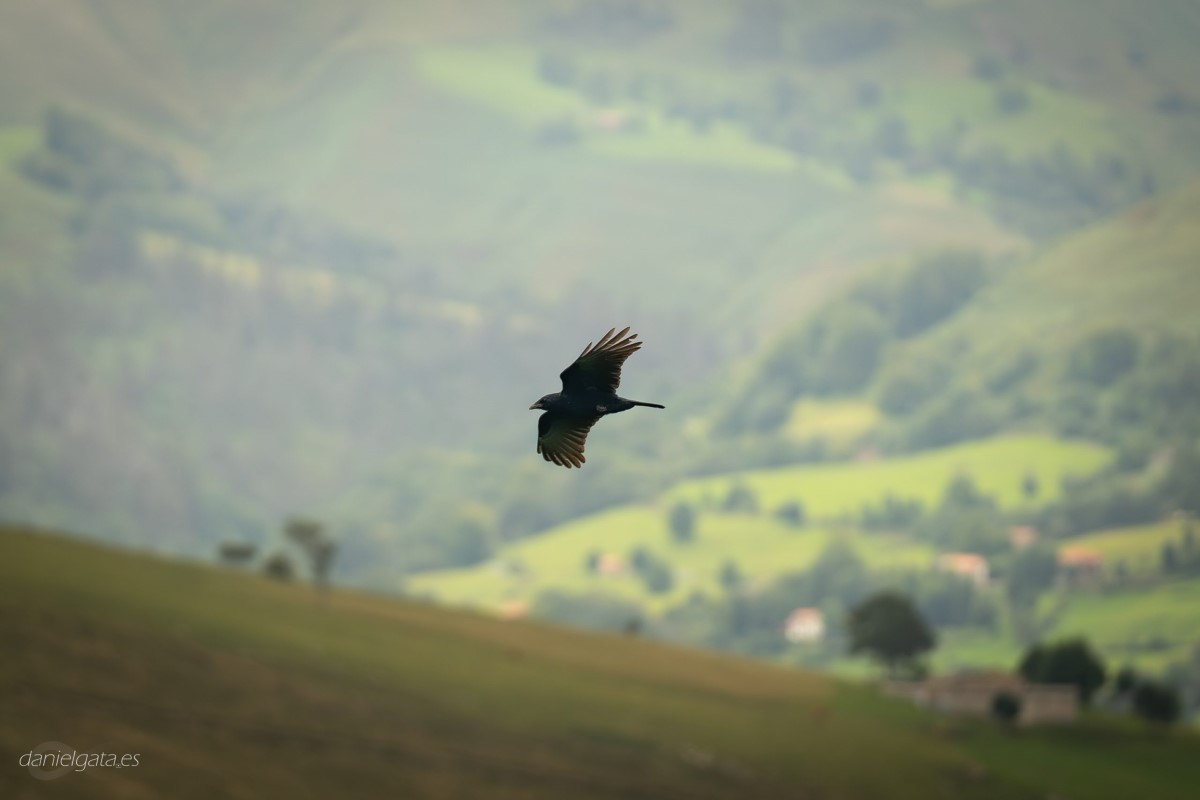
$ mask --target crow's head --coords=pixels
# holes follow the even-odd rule
[[[558,394],[551,394],[542,397],[536,401],[530,406],[530,410],[545,409],[549,409],[553,402],[556,398]]]

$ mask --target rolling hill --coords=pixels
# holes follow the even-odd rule
[[[227,536],[265,541],[287,513],[328,515],[359,549],[342,563],[348,580],[382,585],[391,573],[453,564],[444,529],[465,504],[488,506],[506,539],[653,494],[723,452],[762,465],[762,443],[708,442],[706,425],[781,334],[864,276],[935,249],[968,247],[1018,267],[938,335],[988,359],[1050,331],[1082,336],[1085,323],[1061,317],[1061,301],[1087,294],[1086,308],[1142,320],[1159,298],[1180,316],[1195,295],[1184,268],[1194,246],[1169,194],[1197,175],[1193,4],[1163,1],[1147,14],[1119,4],[859,2],[844,10],[755,3],[494,3],[331,4],[141,3],[119,12],[72,0],[60,8],[26,0],[0,8],[0,330],[12,355],[0,376],[1,462],[0,515],[197,555]],[[609,476],[538,474],[526,425],[511,414],[566,352],[617,322],[633,324],[653,346],[639,356],[638,384],[682,414],[651,438],[640,423],[612,432]],[[169,167],[170,181],[148,187],[63,168],[65,137],[47,132],[51,109],[66,110],[75,133],[100,127],[119,143],[110,149]],[[1021,324],[1014,305],[1054,272],[1036,317],[1050,322]],[[1151,246],[1157,265],[1133,275],[1114,256]],[[847,448],[873,414],[862,405],[841,431]],[[544,485],[563,508],[521,508]],[[1057,241],[1121,212],[1123,221]]]
[[[1055,499],[1064,476],[1082,477],[1102,467],[1111,457],[1104,449],[1087,443],[1063,442],[1044,437],[1017,436],[970,443],[916,455],[861,463],[790,467],[687,480],[667,490],[652,504],[620,507],[561,525],[500,550],[492,561],[466,569],[418,574],[407,581],[406,588],[447,602],[496,610],[515,601],[532,601],[539,592],[551,589],[611,591],[659,610],[681,602],[695,591],[719,594],[718,574],[724,561],[735,561],[750,583],[765,583],[783,573],[809,567],[829,541],[850,541],[873,568],[930,567],[936,553],[929,543],[901,536],[857,531],[855,521],[862,508],[891,496],[933,506],[952,477],[963,473],[1007,507],[1021,507],[1020,483],[1025,474],[1034,473],[1046,489],[1035,506]],[[587,573],[583,566],[589,553],[613,553],[624,558],[638,546],[664,553],[681,578],[670,592],[653,594],[633,574],[615,581]],[[695,542],[683,545],[670,542],[667,513],[673,502],[690,502],[700,509]],[[759,513],[722,513],[720,503],[734,486],[748,487],[758,497]],[[798,500],[807,511],[808,526],[794,528],[772,514],[781,504]]]
[[[138,754],[138,767],[119,770],[97,766],[44,783],[11,764],[0,776],[5,797],[81,797],[137,796],[442,797],[872,797],[1021,798],[1051,794],[1088,798],[1186,797],[1197,776],[1192,733],[1154,734],[1100,718],[1069,728],[1007,732],[990,725],[936,719],[861,686],[753,662],[623,637],[590,635],[532,623],[511,623],[346,591],[321,593],[244,574],[116,551],[49,533],[6,528],[0,531],[0,639],[9,655],[0,666],[0,743],[13,759],[44,742],[62,742],[75,750]]]

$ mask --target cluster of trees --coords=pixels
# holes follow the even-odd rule
[[[56,107],[47,110],[43,122],[42,146],[23,159],[18,166],[23,174],[42,185],[55,191],[77,193],[94,202],[112,193],[133,192],[171,193],[184,187],[183,177],[170,160],[114,135],[91,118]]]
[[[605,593],[599,592],[580,594],[556,590],[548,590],[539,594],[531,605],[530,612],[537,617],[564,624],[592,629],[609,631],[624,630],[631,620],[642,620],[642,609],[634,602]]]
[[[946,486],[939,506],[930,513],[918,519],[912,529],[921,538],[937,545],[940,549],[973,552],[988,556],[1001,555],[1010,549],[1006,520],[992,497],[981,492],[970,477],[964,474],[953,477]]]
[[[671,30],[675,24],[674,12],[663,0],[577,0],[546,14],[541,21],[541,27],[556,39],[565,37],[602,43],[606,45],[630,46]]]
[[[671,541],[681,545],[688,544],[695,540],[697,520],[702,511],[713,510],[723,514],[757,515],[762,512],[759,497],[750,486],[740,482],[734,482],[720,499],[715,501],[710,496],[699,504],[681,501],[674,504],[667,513],[667,528]],[[790,528],[802,528],[808,521],[806,506],[798,498],[782,503],[770,513]]]
[[[1185,524],[1181,535],[1177,541],[1168,541],[1163,543],[1160,553],[1160,568],[1164,574],[1176,576],[1200,574],[1200,544],[1197,540],[1197,536],[1194,522],[1189,519]]]
[[[996,144],[985,148],[968,147],[969,122],[960,118],[936,135],[922,139],[913,135],[902,115],[882,111],[883,92],[877,82],[867,80],[855,85],[850,109],[828,100],[819,103],[809,89],[783,76],[769,81],[760,93],[725,97],[697,87],[685,88],[675,77],[636,72],[624,77],[603,68],[585,69],[564,52],[545,53],[539,61],[539,75],[549,83],[578,91],[600,106],[623,101],[656,104],[667,117],[689,121],[696,133],[706,133],[717,120],[743,125],[755,137],[804,157],[838,163],[847,174],[862,182],[872,181],[885,163],[897,163],[914,175],[940,171],[952,174],[961,192],[986,193],[1000,218],[1035,235],[1053,235],[1112,213],[1155,191],[1155,181],[1149,172],[1112,153],[1083,160],[1061,141],[1049,151],[1017,157]],[[831,20],[802,35],[789,34],[783,24],[788,15],[783,5],[754,3],[743,6],[726,38],[726,50],[732,57],[773,59],[788,51],[818,66],[860,58],[889,46],[896,32],[888,19],[862,18]],[[976,59],[975,76],[992,86],[996,113],[1009,117],[1026,113],[1034,105],[1031,93],[1022,85],[1003,79],[1007,61],[993,54]],[[865,110],[877,116],[874,127],[860,135],[847,134],[846,114]],[[575,141],[579,130],[559,122],[548,122],[543,137],[558,143]]]
[[[309,575],[315,588],[324,588],[328,586],[333,565],[338,552],[338,542],[328,534],[323,523],[313,519],[296,517],[286,521],[283,531],[286,543],[292,546],[292,553],[281,547],[263,555],[260,568],[264,575],[274,579],[287,582],[295,578],[298,571],[296,564],[297,556],[306,563]],[[232,567],[247,567],[259,554],[259,547],[254,543],[241,540],[225,540],[218,545],[217,552],[219,562]]]
[[[1109,442],[1120,448],[1122,460],[1133,469],[1144,463],[1156,445],[1168,440],[1195,442],[1200,438],[1200,409],[1190,400],[1200,394],[1200,341],[1196,337],[1164,332],[1149,337],[1118,326],[1096,331],[1079,342],[1069,353],[1060,390],[1060,402],[1056,403],[1051,417],[1061,433]]]
[[[1180,691],[1169,681],[1151,679],[1128,667],[1119,670],[1110,682],[1104,661],[1083,638],[1072,638],[1054,642],[1034,644],[1023,656],[1018,666],[1018,672],[1031,683],[1076,685],[1082,703],[1091,704],[1101,688],[1110,683],[1107,705],[1115,710],[1129,709],[1148,722],[1163,725],[1173,724],[1182,717],[1183,703]]]
[[[1142,480],[1137,472],[1132,474],[1121,470],[1119,465],[1086,479],[1064,481],[1062,496],[1044,508],[1035,518],[1039,530],[1053,538],[1064,538],[1096,530],[1131,526],[1151,522],[1177,512],[1196,514],[1200,509],[1200,457],[1194,448],[1185,441],[1178,443],[1166,468],[1152,480]],[[1182,559],[1174,563],[1181,566],[1185,563]]]
[[[1026,347],[987,367],[982,375],[961,373],[959,343],[950,341],[903,359],[886,359],[888,348],[950,316],[985,285],[988,271],[977,255],[944,254],[923,260],[888,280],[873,281],[855,288],[788,335],[782,337],[747,384],[718,417],[716,431],[752,441],[780,429],[800,396],[870,392],[892,421],[872,439],[892,450],[922,449],[990,435],[1008,426],[1040,420],[1052,424],[1060,435],[1102,441],[1117,447],[1118,457],[1113,469],[1067,487],[1063,499],[1044,512],[1038,524],[1055,539],[1091,530],[1150,522],[1176,510],[1200,512],[1200,497],[1194,489],[1200,479],[1200,407],[1189,399],[1200,396],[1200,340],[1175,333],[1140,334],[1120,326],[1102,329],[1085,336],[1060,359],[1050,360]],[[861,513],[864,528],[906,528],[922,515],[918,506],[894,497]],[[957,512],[944,518],[957,524],[940,526],[934,512],[929,525],[975,532],[984,540],[972,549],[1003,548],[995,513],[976,508],[974,525]],[[1168,473],[1149,484],[1137,476],[1156,452],[1172,456]],[[1035,500],[1041,489],[1034,480],[1021,488],[1027,497]],[[1044,379],[1032,391],[1029,383],[1035,373]]]
[[[630,567],[643,583],[647,591],[653,594],[661,594],[669,592],[675,586],[674,574],[670,564],[666,559],[661,557],[644,547],[636,547],[630,552],[628,562]]]
[[[929,329],[959,309],[987,282],[987,269],[979,254],[967,252],[940,252],[918,260],[903,271],[865,281],[841,299],[831,303],[790,334],[784,335],[766,358],[745,391],[718,420],[718,431],[730,434],[776,431],[786,420],[792,405],[801,394],[821,396],[854,393],[866,389],[880,372],[888,343],[909,338]],[[884,371],[881,405],[891,413],[914,411],[933,396],[937,373],[927,370],[923,364],[907,363]],[[935,429],[944,430],[951,426],[943,415]]]
[[[804,30],[798,30],[788,4],[774,0],[757,0],[739,4],[729,29],[723,38],[724,49],[729,57],[736,60],[770,61],[787,57],[800,59],[813,66],[830,67],[862,59],[886,49],[894,43],[897,31],[893,19],[881,16],[859,16],[831,19]]]
[[[1170,681],[1147,678],[1131,668],[1126,667],[1117,673],[1114,681],[1113,694],[1114,705],[1128,705],[1137,715],[1150,722],[1166,725],[1172,724],[1180,720],[1183,715],[1184,707],[1182,694]]]
[[[717,575],[726,593],[720,597],[697,596],[667,611],[654,625],[655,632],[667,638],[766,657],[781,657],[790,649],[781,632],[781,624],[796,607],[812,606],[821,610],[825,620],[824,641],[804,651],[803,659],[814,664],[837,658],[847,646],[846,614],[874,593],[886,590],[902,593],[913,605],[917,614],[935,628],[976,627],[993,630],[999,617],[995,601],[968,580],[952,575],[915,572],[871,573],[853,548],[843,542],[830,543],[810,568],[781,576],[765,586],[749,589],[736,562],[726,561]]]

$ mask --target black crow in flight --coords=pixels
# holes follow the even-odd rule
[[[586,436],[593,425],[603,416],[624,411],[637,405],[662,409],[664,405],[623,399],[616,394],[624,361],[641,347],[641,342],[634,341],[636,334],[627,335],[629,327],[614,335],[615,328],[594,344],[589,344],[575,361],[561,373],[562,392],[546,395],[531,405],[530,409],[544,409],[538,421],[537,450],[545,460],[569,468],[582,466],[585,461],[584,452]]]

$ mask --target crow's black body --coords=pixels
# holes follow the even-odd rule
[[[635,406],[665,408],[661,405],[625,399],[616,394],[624,361],[641,347],[641,343],[634,341],[636,334],[627,335],[628,326],[617,334],[613,328],[597,343],[588,345],[576,360],[560,374],[563,388],[561,392],[545,395],[529,408],[545,410],[538,422],[537,450],[546,460],[565,467],[580,467],[585,461],[584,448],[588,431],[601,417],[627,410]]]

